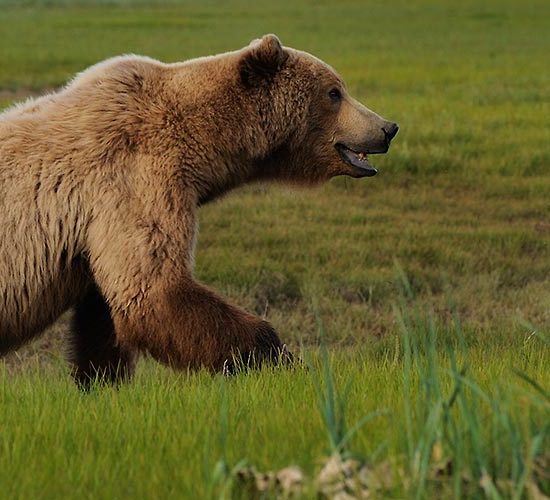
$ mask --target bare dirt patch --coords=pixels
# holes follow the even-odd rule
[[[0,365],[5,366],[7,373],[17,373],[25,370],[30,366],[46,366],[54,363],[63,358],[68,348],[66,339],[69,328],[71,313],[66,313],[55,323],[34,341],[0,358]]]

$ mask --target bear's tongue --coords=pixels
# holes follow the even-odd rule
[[[359,169],[363,172],[365,176],[373,176],[377,174],[377,171],[368,161],[367,153],[358,153],[350,149],[343,145],[338,145],[340,146],[338,149],[343,159],[349,164]]]

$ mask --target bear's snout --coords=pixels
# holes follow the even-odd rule
[[[399,130],[399,125],[396,123],[389,123],[383,127],[382,128],[388,148],[392,140],[395,137]]]

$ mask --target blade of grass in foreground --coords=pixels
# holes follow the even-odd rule
[[[548,441],[547,426],[536,426],[534,434],[524,427],[517,413],[518,409],[507,389],[497,387],[492,395],[466,373],[466,365],[460,366],[458,359],[468,355],[467,349],[456,353],[456,346],[464,346],[463,339],[453,338],[461,335],[460,324],[455,320],[450,326],[437,328],[431,315],[410,309],[411,288],[402,272],[403,291],[396,313],[401,330],[403,349],[403,391],[404,447],[407,452],[407,490],[414,499],[433,495],[433,487],[437,484],[446,488],[445,481],[450,483],[455,497],[486,494],[490,498],[522,497],[528,494],[528,483],[531,477],[530,487],[547,491],[549,486],[542,478],[533,478],[533,463],[544,450],[544,443]],[[546,406],[548,393],[539,383],[520,371],[513,370],[542,396],[538,403]],[[446,455],[444,470],[434,463],[434,455]],[[533,413],[533,420],[537,421],[535,408],[528,406],[519,411]],[[446,345],[443,353],[435,347],[442,342]]]

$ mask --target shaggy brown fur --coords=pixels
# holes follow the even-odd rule
[[[385,152],[397,128],[347,96],[343,82],[331,68],[309,54],[282,47],[275,36],[268,35],[239,51],[168,65],[145,57],[127,56],[107,60],[83,72],[59,92],[11,108],[0,116],[0,354],[31,340],[70,306],[75,306],[73,371],[78,382],[85,384],[98,373],[113,381],[131,376],[136,351],[147,351],[160,361],[179,368],[203,366],[217,371],[235,354],[273,359],[282,345],[270,324],[228,303],[193,279],[193,257],[198,207],[240,184],[269,179],[312,184],[343,174],[358,177],[373,174],[345,160],[335,144],[343,144],[353,151]]]

